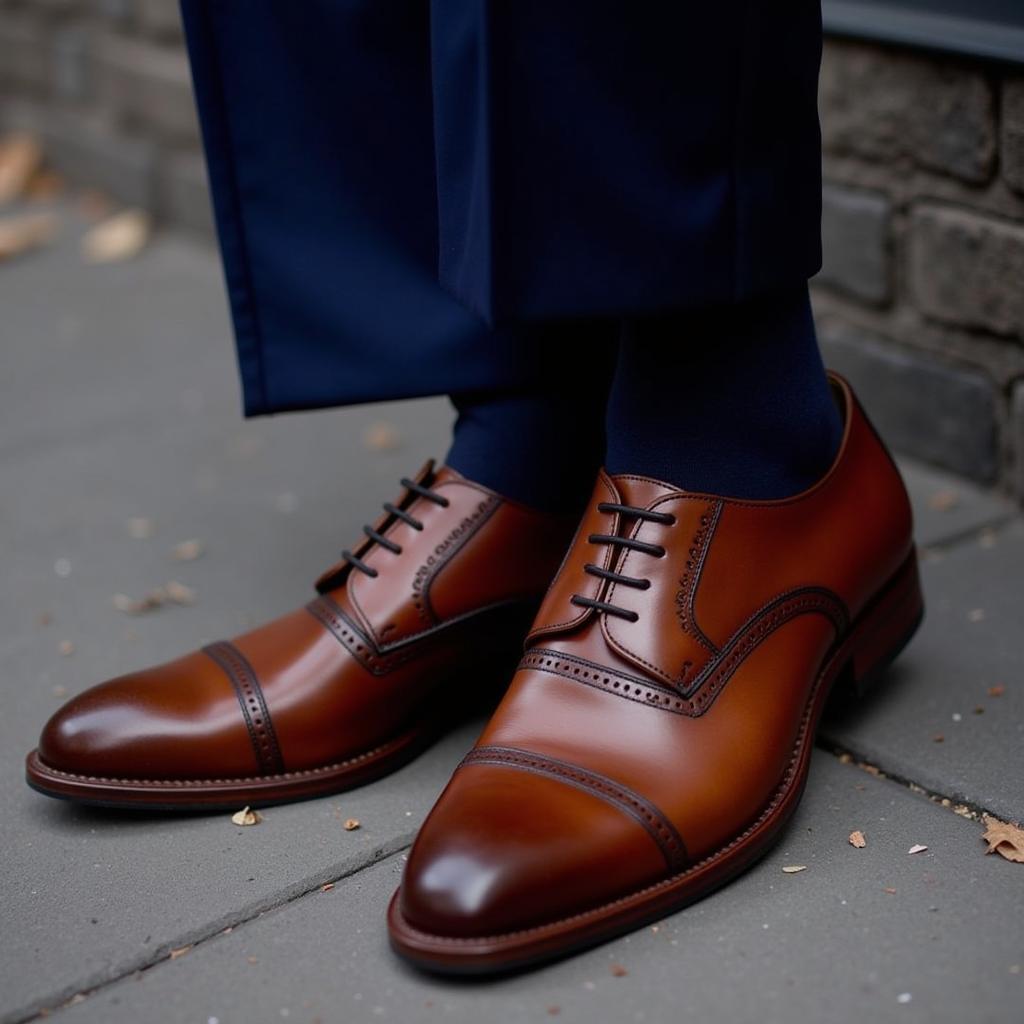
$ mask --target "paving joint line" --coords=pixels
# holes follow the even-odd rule
[[[161,965],[178,958],[174,954],[183,949],[190,955],[195,949],[265,916],[323,890],[324,885],[333,885],[386,862],[409,849],[415,837],[413,833],[400,837],[395,843],[383,845],[373,850],[365,861],[337,875],[331,875],[292,893],[285,890],[286,895],[276,901],[258,905],[235,919],[226,918],[218,922],[215,927],[200,928],[178,939],[162,943],[153,955],[117,969],[115,973],[95,982],[72,983],[58,995],[38,1000],[35,1007],[15,1011],[13,1016],[3,1018],[4,1024],[27,1024],[27,1022],[50,1018],[127,979],[144,974]],[[55,1000],[51,1005],[44,1002],[47,998]],[[71,989],[78,989],[67,995]]]
[[[987,815],[1002,821],[1002,816],[995,813],[990,809],[973,801],[953,797],[947,794],[929,788],[899,773],[890,771],[875,764],[866,757],[843,744],[831,741],[819,736],[816,741],[816,747],[830,754],[842,763],[850,765],[880,780],[892,783],[926,798],[935,805],[960,817],[979,822]]]
[[[997,516],[987,521],[960,529],[929,543],[921,545],[920,549],[925,560],[930,553],[944,554],[954,550],[971,541],[978,541],[989,534],[997,537],[1018,522],[1024,522],[1024,517],[1011,509],[1004,514]]]

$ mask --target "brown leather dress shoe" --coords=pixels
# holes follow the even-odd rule
[[[175,661],[103,683],[70,700],[46,725],[38,747],[27,758],[28,784],[48,795],[100,804],[146,808],[233,808],[313,797],[359,785],[400,767],[480,700],[497,700],[521,651],[522,638],[565,549],[574,525],[513,503],[445,468],[435,471],[429,462],[372,528],[366,527],[364,540],[317,581],[318,596],[306,606],[231,641],[217,642]]]
[[[422,967],[449,972],[476,972],[524,966],[576,950],[661,917],[728,880],[766,852],[797,805],[807,774],[814,732],[826,698],[833,687],[863,687],[901,650],[923,614],[908,500],[897,470],[843,381],[832,379],[845,416],[845,435],[833,467],[816,486],[786,501],[745,501],[685,492],[651,478],[603,475],[568,555],[540,610],[514,681],[482,737],[460,766],[420,831],[388,915],[392,942],[397,951]]]

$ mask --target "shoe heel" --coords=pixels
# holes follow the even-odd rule
[[[864,696],[883,676],[885,671],[901,652],[916,632],[923,618],[924,608],[916,551],[912,551],[905,562],[886,586],[860,615],[853,627],[845,645],[851,654],[843,672],[843,680],[857,697]]]

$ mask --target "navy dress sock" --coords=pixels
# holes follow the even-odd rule
[[[626,321],[608,404],[606,465],[609,472],[648,475],[687,490],[747,499],[777,499],[795,494],[814,484],[830,466],[841,438],[842,424],[826,378],[816,340],[807,288],[726,308]]]
[[[540,343],[531,341],[538,371],[533,383],[505,391],[461,393],[449,396],[458,412],[446,463],[464,476],[514,500],[543,511],[574,516],[583,512],[605,453],[605,419],[608,391],[616,358],[618,325],[609,320],[598,323],[578,323],[550,329]]]

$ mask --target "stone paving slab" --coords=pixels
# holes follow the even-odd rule
[[[960,478],[907,458],[899,458],[898,462],[914,507],[915,535],[918,545],[925,548],[949,545],[965,539],[974,539],[988,528],[1004,524],[1019,513],[1011,501]]]
[[[556,965],[496,982],[434,980],[400,964],[387,949],[382,913],[403,867],[400,855],[354,875],[326,893],[317,891],[132,979],[110,986],[54,1017],[69,1024],[132,1022],[150,1018],[155,1006],[166,1024],[269,1022],[385,1021],[618,1022],[702,1021],[706,1024],[827,1024],[847,1021],[1017,1024],[1024,993],[1024,900],[1019,866],[985,854],[979,827],[890,782],[880,781],[819,751],[804,802],[779,847],[763,863],[724,890],[663,922]],[[866,849],[851,848],[846,837],[856,827],[868,837]],[[783,874],[783,865],[807,865],[800,874]],[[909,856],[908,849],[919,842],[928,852]]]
[[[926,604],[926,618],[916,637],[872,694],[823,726],[826,740],[852,751],[886,771],[956,800],[986,809],[1007,820],[1024,821],[1024,525],[1016,521],[1001,531],[927,556],[922,567]]]

